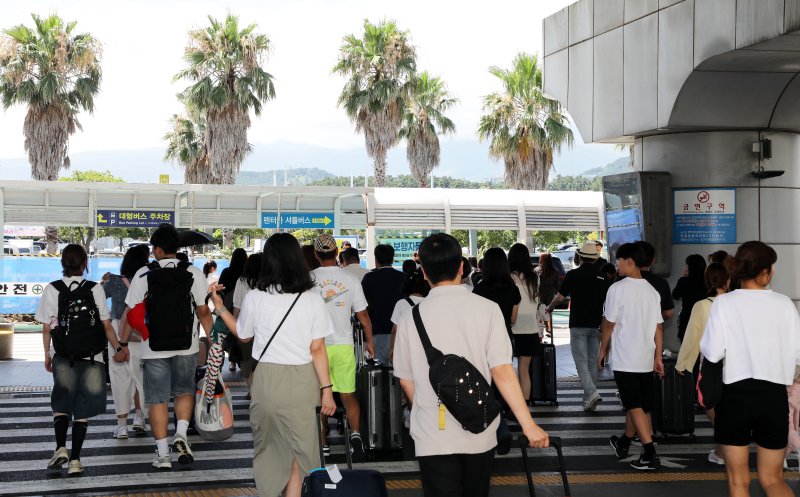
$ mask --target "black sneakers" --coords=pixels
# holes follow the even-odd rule
[[[653,471],[659,469],[660,465],[660,461],[659,457],[655,453],[648,455],[643,452],[640,456],[638,460],[630,462],[630,467],[637,470],[646,471]]]
[[[350,435],[351,455],[353,462],[360,462],[364,461],[365,457],[365,453],[362,439],[360,433],[355,432]]]
[[[622,459],[628,456],[630,445],[623,445],[621,437],[615,435],[610,437],[609,443],[618,459]]]

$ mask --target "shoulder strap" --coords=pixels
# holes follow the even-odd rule
[[[302,294],[302,292],[300,292],[292,303],[288,310],[279,324],[275,331],[262,351],[259,357],[258,361],[260,362],[268,348],[272,342],[285,321]]]
[[[414,307],[416,305],[410,297],[405,297],[404,301],[405,300],[411,307]]]
[[[180,261],[176,267],[180,269],[188,270],[189,267],[193,265],[187,261]]]
[[[444,354],[433,346],[430,340],[424,325],[422,321],[418,305],[415,305],[412,310],[412,315],[423,347],[426,355],[427,360],[430,365],[437,359]]]
[[[67,292],[68,294],[69,290],[69,289],[63,281],[64,280],[57,280],[50,283],[59,293]]]
[[[84,288],[88,290],[90,290],[94,288],[95,285],[96,287],[96,282],[88,280],[83,280],[83,281],[80,286],[80,288]]]

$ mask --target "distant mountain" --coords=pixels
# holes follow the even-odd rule
[[[630,160],[628,156],[622,157],[602,167],[597,167],[585,171],[580,175],[590,177],[603,176],[628,172],[632,170],[629,165]]]
[[[242,167],[243,171],[267,173],[265,184],[273,184],[272,171],[279,171],[277,181],[279,185],[284,183],[281,171],[287,169],[299,171],[316,169],[334,176],[363,177],[364,173],[372,170],[372,163],[363,147],[336,149],[296,143],[279,142],[275,143],[254,143],[254,150],[246,159]],[[145,183],[157,183],[161,174],[169,174],[172,183],[183,183],[183,169],[163,160],[164,147],[155,147],[146,149],[89,151],[70,154],[73,170],[107,170],[128,182]],[[503,164],[490,159],[488,155],[488,143],[467,139],[441,139],[441,165],[433,171],[436,177],[446,176],[477,182],[491,181],[503,177]],[[607,145],[585,144],[576,143],[572,149],[565,149],[555,156],[553,175],[577,175],[591,167],[598,167],[618,159],[623,154]],[[0,159],[0,178],[21,180],[30,179],[30,167],[26,158]],[[408,174],[409,170],[404,143],[389,151],[387,173],[394,176]]]
[[[282,186],[286,185],[299,186],[306,186],[312,183],[334,177],[334,175],[318,168],[295,168],[291,169],[264,171],[240,171],[235,184],[244,185],[273,185]]]

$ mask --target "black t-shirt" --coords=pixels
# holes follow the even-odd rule
[[[518,288],[515,284],[499,288],[492,289],[488,289],[482,281],[473,288],[473,293],[488,299],[498,304],[504,317],[508,333],[511,334],[511,319],[514,306],[521,302],[521,295]]]
[[[602,321],[605,298],[610,286],[609,282],[599,275],[594,263],[586,263],[568,272],[559,289],[558,293],[565,297],[570,297],[570,312],[569,327],[574,328],[599,328]]]
[[[682,341],[691,313],[692,309],[695,303],[705,298],[708,291],[702,278],[691,279],[687,277],[680,277],[675,288],[672,292],[672,297],[676,300],[680,300],[682,303],[678,324],[678,336]]]
[[[396,303],[403,297],[401,291],[406,278],[405,274],[389,266],[385,266],[371,271],[364,275],[361,284],[368,303],[368,309],[373,329],[373,334],[378,335],[391,334],[392,326],[391,317]]]
[[[649,282],[654,289],[659,293],[661,302],[660,303],[662,312],[674,309],[674,304],[669,285],[666,279],[656,275],[650,271],[641,271],[642,278]]]

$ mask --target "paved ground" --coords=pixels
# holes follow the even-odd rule
[[[213,444],[192,438],[197,461],[190,470],[178,468],[168,473],[151,473],[152,440],[148,437],[119,441],[109,438],[115,422],[110,396],[108,413],[92,420],[82,460],[88,468],[84,478],[66,479],[59,473],[49,473],[42,469],[53,451],[48,391],[52,381],[41,362],[41,334],[17,334],[15,338],[15,360],[0,362],[0,440],[5,450],[0,453],[0,495],[141,495],[144,490],[160,491],[159,495],[218,495],[223,496],[252,495],[252,444],[244,389],[238,385],[238,377],[228,375],[234,390],[236,434],[227,441]],[[559,377],[559,407],[537,405],[532,409],[534,416],[551,434],[563,437],[573,496],[625,496],[726,495],[723,470],[706,462],[705,457],[711,446],[711,428],[702,414],[696,417],[696,441],[680,438],[662,441],[658,447],[665,468],[656,474],[635,473],[611,455],[606,439],[620,430],[624,418],[612,382],[604,382],[601,391],[604,401],[596,414],[582,412],[579,384],[574,381],[575,371],[569,351],[567,330],[560,326],[556,331]],[[385,459],[360,465],[381,470],[386,475],[391,497],[421,496],[412,449],[408,446],[401,460]],[[522,496],[528,494],[518,450],[497,459],[494,468],[496,476],[491,493],[495,496]],[[538,496],[565,495],[556,474],[557,466],[553,451],[530,451],[535,471]],[[342,448],[334,446],[333,462],[343,462]],[[787,478],[800,477],[796,471],[790,471]],[[793,488],[800,491],[800,483],[792,481]]]

